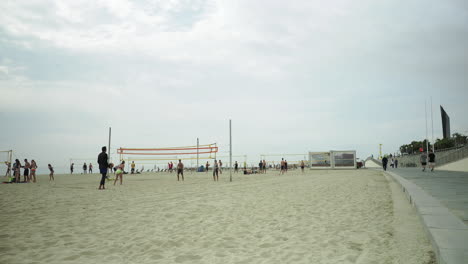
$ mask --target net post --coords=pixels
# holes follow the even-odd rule
[[[230,182],[232,182],[232,135],[231,122],[231,118],[229,121],[229,133],[230,149],[230,166],[229,170],[230,174]]]

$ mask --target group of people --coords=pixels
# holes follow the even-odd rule
[[[34,184],[37,180],[36,173],[38,166],[35,160],[28,161],[28,159],[24,159],[24,164],[21,164],[20,159],[15,159],[15,161],[12,165],[10,162],[5,162],[7,169],[5,176],[6,177],[10,176],[12,172],[13,176],[9,178],[8,183],[28,183],[33,182]],[[50,172],[49,177],[49,181],[54,181],[54,175],[53,177],[54,172],[53,168],[50,163],[48,166]],[[23,169],[23,181],[21,181],[21,169]]]
[[[87,162],[85,162],[82,167],[83,171],[83,174],[91,173],[90,174],[93,172],[93,166],[90,162],[88,166],[86,163]],[[74,163],[71,163],[70,168],[70,173],[73,174],[74,170]]]
[[[422,171],[426,171],[426,167],[428,166],[432,173],[434,170],[436,161],[436,157],[435,153],[431,150],[428,155],[425,151],[421,151],[421,155],[420,155],[419,159],[422,169]],[[386,171],[389,160],[385,155],[382,159],[382,166],[384,171]],[[392,157],[390,166],[393,168],[398,168],[398,160],[393,158]]]

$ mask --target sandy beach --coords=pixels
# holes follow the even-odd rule
[[[136,175],[124,175],[124,185],[113,186],[109,181],[105,191],[97,191],[100,175],[56,175],[55,183],[49,183],[48,176],[39,176],[39,184],[1,184],[0,189],[2,204],[0,242],[0,263],[289,263],[432,263],[431,248],[417,216],[398,188],[379,171],[374,170],[308,171],[303,175],[298,170],[279,176],[276,171],[255,175],[233,174],[234,182],[229,182],[228,171],[221,174],[219,182],[213,182],[210,174],[202,173],[186,173],[185,182],[177,182],[175,174],[159,173]]]

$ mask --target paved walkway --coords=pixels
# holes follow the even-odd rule
[[[468,172],[440,171],[431,172],[429,171],[424,172],[419,168],[403,168],[393,169],[391,168],[386,171],[397,182],[401,185],[409,200],[415,207],[424,225],[435,251],[438,264],[464,264],[468,263]]]
[[[468,172],[442,171],[435,170],[434,172],[430,172],[426,168],[426,172],[422,172],[421,169],[413,168],[403,168],[393,169],[389,168],[388,171],[392,172],[412,182],[421,188],[427,193],[438,200],[456,216],[459,217],[468,227]]]

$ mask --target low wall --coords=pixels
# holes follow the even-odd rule
[[[464,158],[468,157],[468,145],[460,148],[443,151],[435,151],[436,157],[436,166],[440,166],[449,163],[457,161]],[[398,167],[421,167],[420,160],[420,154],[414,154],[416,155],[411,155],[396,157],[394,158],[398,159]]]

